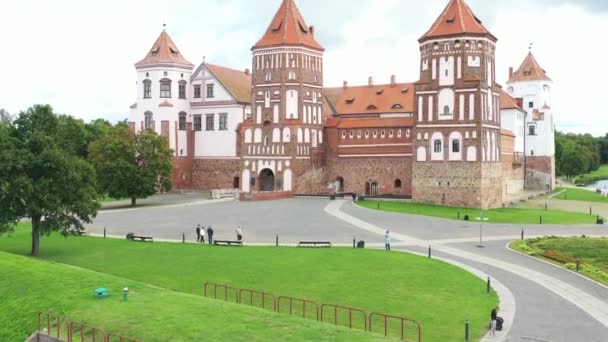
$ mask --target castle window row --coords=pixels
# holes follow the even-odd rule
[[[387,135],[387,129],[380,129],[382,130],[374,129],[373,130],[367,129],[363,130],[359,129],[357,130],[341,130],[341,138],[344,139],[354,139],[356,134],[356,139],[361,139],[363,136],[363,131],[364,133],[365,139],[370,139],[370,132],[373,139],[378,139],[379,135],[381,139],[385,139]],[[388,138],[390,139],[394,138],[395,134],[395,129],[388,129]],[[397,138],[401,139],[403,136],[403,129],[397,129]],[[405,135],[408,139],[411,135],[411,129],[405,129]]]
[[[320,72],[322,71],[322,58],[308,54],[298,53],[276,53],[274,54],[258,55],[254,57],[254,65],[256,70],[264,70],[284,68],[302,68]]]

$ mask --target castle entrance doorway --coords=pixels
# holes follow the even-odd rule
[[[260,187],[259,191],[264,192],[273,192],[275,189],[275,176],[273,172],[269,169],[265,169],[260,172],[259,181]]]
[[[378,196],[379,192],[378,191],[378,183],[372,181],[370,189],[370,194],[368,195],[373,197]]]
[[[337,192],[344,192],[344,178],[342,177],[338,177],[336,181],[337,183]]]

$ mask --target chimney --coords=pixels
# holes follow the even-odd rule
[[[250,74],[250,69],[246,68],[244,72],[248,77]]]
[[[391,87],[394,87],[395,86],[397,82],[396,81],[396,77],[397,76],[393,75],[391,77]]]
[[[509,71],[509,80],[513,78],[514,71],[512,66],[511,68],[510,66]]]
[[[368,86],[371,87],[373,86],[373,77],[370,76],[368,79]]]
[[[315,30],[314,26],[310,26],[309,29],[311,35],[314,39],[314,30]]]
[[[348,88],[348,82],[347,81],[343,81],[343,87],[344,89]]]

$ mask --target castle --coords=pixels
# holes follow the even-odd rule
[[[314,27],[307,25],[293,0],[284,0],[264,34],[252,48],[252,68],[242,71],[204,62],[195,70],[164,30],[144,59],[137,63],[137,101],[131,108],[129,123],[132,131],[150,129],[165,137],[175,154],[173,182],[175,188],[216,189],[239,189],[243,200],[260,200],[286,198],[296,194],[321,194],[352,192],[368,196],[410,197],[416,202],[476,208],[500,207],[518,197],[526,190],[551,190],[555,183],[554,124],[550,98],[552,82],[530,52],[518,70],[510,70],[506,89],[496,83],[496,37],[490,33],[463,0],[451,0],[432,26],[420,39],[420,76],[417,82],[399,83],[393,75],[387,84],[376,84],[371,77],[367,85],[353,86],[346,82],[339,88],[324,88],[324,49],[316,40]]]

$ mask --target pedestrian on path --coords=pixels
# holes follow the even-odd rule
[[[238,226],[236,230],[237,238],[238,241],[242,241],[243,237],[243,232],[240,226]]]
[[[390,231],[387,230],[384,237],[385,241],[385,249],[388,251],[392,250],[391,249],[391,240]]]
[[[200,224],[196,227],[195,232],[196,230],[197,239],[197,243],[200,242],[201,236],[201,228]]]
[[[499,306],[496,306],[491,312],[490,334],[490,336],[496,337],[497,320],[497,317],[499,309]]]
[[[203,243],[204,245],[205,241],[205,229],[203,228],[201,228],[200,244],[201,243]]]
[[[208,241],[210,245],[213,244],[213,238],[214,232],[211,226],[209,226],[207,230],[208,240]]]

